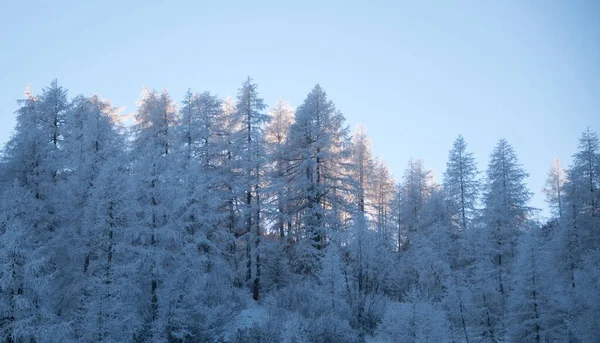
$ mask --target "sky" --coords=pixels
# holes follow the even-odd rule
[[[353,127],[361,123],[371,137],[374,153],[385,160],[395,177],[400,179],[410,157],[423,159],[426,167],[432,168],[441,183],[450,147],[458,134],[463,134],[482,171],[486,171],[489,155],[500,138],[506,138],[513,146],[525,170],[531,174],[527,181],[534,195],[531,205],[545,209],[544,197],[540,192],[555,156],[567,167],[586,126],[600,132],[600,1],[589,0],[473,1],[164,1],[5,1],[0,12],[0,145],[7,141],[14,127],[16,104],[28,83],[37,94],[56,77],[72,96],[97,94],[132,114],[143,87],[168,90],[178,103],[188,87],[197,92],[208,90],[221,96],[233,95],[248,75],[258,84],[260,94],[271,107],[280,98],[297,107],[318,82]]]

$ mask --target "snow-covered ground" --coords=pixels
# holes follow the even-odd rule
[[[259,302],[254,301],[250,296],[246,306],[232,321],[232,325],[224,332],[223,336],[223,340],[227,341],[231,339],[235,334],[238,330],[242,329],[249,328],[255,325],[262,325],[267,321],[269,316],[267,308]]]

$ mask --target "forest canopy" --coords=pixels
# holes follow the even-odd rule
[[[465,137],[458,135],[448,154],[447,167],[439,184],[421,159],[410,159],[402,176],[395,180],[382,158],[374,157],[365,127],[351,132],[343,115],[320,85],[316,85],[297,109],[282,100],[270,107],[260,96],[258,87],[249,76],[241,85],[235,98],[221,98],[209,92],[188,92],[178,103],[165,91],[143,90],[132,126],[124,126],[111,103],[96,96],[72,96],[55,80],[38,95],[28,90],[18,104],[15,132],[0,152],[0,342],[502,342],[596,342],[600,320],[600,144],[596,130],[583,131],[571,165],[564,169],[559,160],[551,161],[544,192],[553,215],[545,222],[535,220],[527,174],[508,140],[499,139],[485,168],[476,164]]]

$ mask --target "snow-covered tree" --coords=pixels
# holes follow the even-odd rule
[[[57,259],[62,235],[64,231],[59,225],[61,216],[67,209],[59,207],[61,196],[58,186],[61,143],[64,138],[64,115],[68,107],[65,90],[54,81],[50,88],[45,88],[41,97],[34,96],[28,88],[24,100],[19,101],[21,107],[17,112],[17,126],[14,134],[5,147],[3,156],[4,164],[8,174],[6,180],[8,186],[2,196],[1,209],[3,231],[1,236],[4,266],[2,276],[4,287],[7,291],[0,294],[5,295],[3,311],[7,316],[6,336],[8,341],[29,339],[38,340],[49,340],[52,336],[65,338],[68,328],[57,310],[59,297],[55,293],[57,281],[56,270],[64,271],[66,265]]]
[[[289,164],[285,176],[290,188],[289,192],[290,212],[297,217],[299,229],[298,238],[308,238],[314,241],[315,246],[319,248],[323,247],[331,230],[339,227],[340,219],[334,209],[344,207],[342,196],[344,184],[348,184],[346,175],[334,172],[343,170],[348,152],[348,130],[344,125],[344,117],[327,97],[325,92],[320,85],[316,85],[295,113],[295,122],[291,125],[288,139],[287,160]]]
[[[433,180],[431,171],[425,169],[422,160],[414,160],[411,158],[408,163],[408,166],[404,173],[401,187],[399,191],[401,194],[398,195],[399,216],[398,220],[400,225],[399,240],[401,244],[400,248],[407,249],[410,242],[410,235],[417,231],[421,221],[421,212],[433,189]]]
[[[236,109],[232,114],[232,121],[239,123],[238,130],[232,132],[232,140],[234,148],[235,166],[238,170],[237,179],[237,189],[242,200],[240,207],[243,220],[243,226],[239,232],[245,241],[246,249],[246,262],[247,266],[246,281],[251,285],[254,300],[259,300],[260,280],[260,258],[259,245],[262,232],[261,203],[264,198],[262,191],[266,163],[265,156],[265,126],[269,119],[267,114],[262,113],[266,106],[262,98],[260,98],[257,89],[258,87],[249,76],[238,91]]]
[[[555,158],[547,177],[545,186],[542,191],[546,196],[546,200],[554,216],[559,219],[562,218],[563,212],[564,185],[565,181],[565,173],[561,166],[559,157]]]
[[[359,126],[352,135],[352,148],[350,156],[351,164],[351,169],[350,174],[355,183],[354,199],[358,214],[366,216],[368,212],[367,205],[368,207],[367,191],[374,172],[374,163],[371,150],[371,144],[369,139],[363,126]]]
[[[572,199],[576,204],[582,213],[592,216],[596,216],[600,210],[599,200],[600,198],[599,192],[600,178],[600,142],[597,133],[588,128],[582,135],[580,139],[577,153],[573,155],[573,164],[569,170],[568,176],[570,182],[576,189],[577,199]]]
[[[461,134],[456,139],[450,152],[444,177],[443,185],[449,213],[455,223],[463,230],[468,228],[475,215],[480,189],[480,185],[476,163],[472,153],[467,151],[467,143]]]
[[[554,163],[545,189],[554,217],[543,225],[533,221],[525,173],[512,147],[502,139],[491,154],[485,185],[480,187],[475,162],[462,136],[458,136],[449,155],[443,188],[419,159],[411,159],[400,184],[396,185],[383,160],[373,157],[364,128],[350,137],[342,116],[318,84],[296,110],[280,100],[267,116],[255,83],[248,77],[234,99],[187,91],[178,109],[167,92],[144,91],[132,126],[126,130],[119,122],[118,110],[97,96],[68,98],[66,90],[54,82],[37,96],[28,89],[17,110],[15,131],[0,153],[0,343],[43,342],[359,342],[373,340],[388,342],[596,342],[600,291],[600,144],[596,131],[584,131],[568,171]]]
[[[139,231],[136,241],[143,253],[143,263],[140,282],[147,283],[142,286],[144,294],[142,298],[143,305],[141,309],[145,322],[145,326],[141,335],[150,341],[164,341],[166,333],[167,319],[166,302],[161,300],[160,295],[165,293],[159,288],[165,285],[166,271],[173,262],[173,255],[168,252],[177,236],[173,218],[174,180],[173,149],[176,145],[174,134],[177,114],[169,94],[165,91],[159,94],[155,91],[144,90],[135,119],[137,123],[134,128],[134,137],[132,153],[134,160],[134,171],[137,183],[135,197],[138,201],[137,215],[139,219],[136,225]]]
[[[376,231],[379,232],[385,242],[391,247],[395,245],[394,238],[396,235],[393,219],[393,201],[395,193],[395,182],[386,164],[380,159],[376,159],[374,166],[374,174],[371,181],[371,186],[369,192],[373,208],[373,220]]]
[[[287,207],[287,190],[288,186],[283,177],[286,171],[287,165],[285,158],[285,148],[287,141],[289,129],[294,120],[294,112],[291,106],[286,102],[280,100],[276,104],[269,112],[271,118],[266,130],[266,136],[269,158],[272,164],[269,176],[270,190],[276,210],[276,227],[282,240],[285,236],[285,227],[287,223],[287,234],[289,238],[291,227],[291,221]]]
[[[2,329],[2,342],[45,341],[67,339],[68,326],[62,325],[51,300],[54,288],[54,268],[53,257],[56,252],[46,245],[48,237],[43,226],[44,200],[37,198],[34,191],[18,184],[16,180],[1,194],[0,211],[0,321]]]
[[[520,236],[520,241],[517,248],[517,257],[515,267],[515,272],[512,277],[513,281],[508,307],[509,313],[509,336],[512,341],[525,342],[544,342],[567,341],[564,310],[560,303],[560,294],[554,292],[552,265],[548,255],[549,251],[545,245],[539,228],[535,227]]]
[[[444,311],[420,294],[416,288],[412,288],[405,296],[406,301],[401,303],[395,303],[391,304],[384,318],[377,337],[384,342],[407,342],[416,343],[451,342],[449,324],[445,316]]]
[[[144,283],[135,278],[144,255],[131,244],[138,236],[135,213],[130,205],[133,201],[132,184],[127,166],[125,153],[122,149],[110,156],[100,168],[94,178],[94,183],[88,190],[83,216],[81,233],[84,243],[85,253],[83,265],[76,275],[80,278],[81,292],[79,299],[80,303],[78,308],[77,329],[73,331],[75,340],[82,341],[122,342],[130,340],[141,328],[144,320],[137,308],[138,301],[143,295]]]
[[[485,310],[485,319],[479,330],[486,339],[493,340],[503,339],[506,333],[506,311],[509,278],[513,270],[513,265],[517,240],[519,233],[528,226],[529,213],[533,210],[527,205],[531,195],[525,183],[525,179],[528,175],[521,166],[513,149],[506,140],[501,139],[496,146],[490,157],[487,173],[487,182],[484,197],[483,228],[477,236],[477,246],[478,250],[476,267],[478,276],[473,280],[478,284],[479,290],[474,295]]]

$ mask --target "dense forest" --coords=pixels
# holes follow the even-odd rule
[[[553,218],[539,223],[529,202],[532,195],[526,184],[527,175],[510,143],[501,138],[491,153],[485,172],[477,165],[464,137],[459,135],[449,150],[446,171],[438,184],[420,159],[411,159],[400,179],[394,180],[384,161],[373,156],[365,129],[350,132],[343,115],[317,84],[296,109],[282,100],[269,109],[251,78],[242,83],[235,99],[189,91],[179,103],[166,92],[143,90],[132,126],[121,124],[117,109],[97,96],[70,96],[55,80],[37,96],[27,89],[16,110],[17,124],[0,155],[0,342],[434,342],[600,342],[600,145],[597,133],[591,128],[583,133],[568,169],[550,160],[546,194]]]

